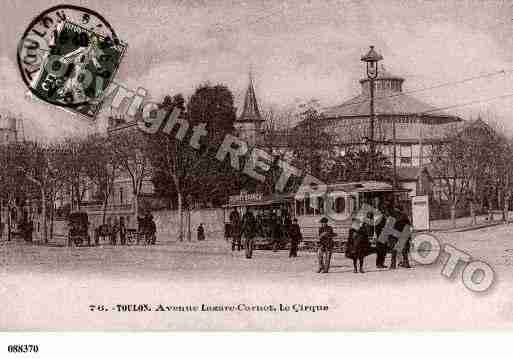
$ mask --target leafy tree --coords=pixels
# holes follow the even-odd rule
[[[378,151],[374,153],[374,157],[368,150],[349,150],[340,155],[330,157],[328,166],[323,173],[322,177],[328,179],[332,182],[352,182],[373,180],[382,181],[391,181],[393,177],[393,172],[392,163],[385,155]],[[373,160],[372,172],[369,171],[369,162]]]
[[[208,134],[208,140],[211,145],[221,143],[227,133],[233,132],[234,128],[234,123],[236,119],[236,109],[234,105],[233,93],[224,85],[217,85],[213,86],[208,84],[204,84],[199,86],[189,100],[187,107],[187,117],[193,126],[200,123],[205,123]]]
[[[325,131],[320,124],[320,116],[316,108],[311,104],[307,104],[302,114],[303,119],[294,129],[291,133],[291,138],[290,145],[293,155],[295,165],[319,179],[323,180],[323,174],[329,158],[332,156],[333,146],[333,136]]]

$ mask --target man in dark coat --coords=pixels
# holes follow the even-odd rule
[[[232,239],[232,250],[233,252],[237,248],[238,251],[240,251],[242,246],[241,241],[241,228],[240,217],[238,211],[234,209],[230,214],[230,235]]]
[[[319,239],[318,258],[319,266],[318,273],[328,273],[329,270],[334,243],[333,238],[336,237],[332,227],[328,225],[328,219],[325,217],[323,217],[320,222],[321,222],[321,226],[319,229]]]
[[[273,251],[275,252],[278,250],[282,233],[282,227],[280,222],[280,218],[277,217],[275,213],[273,213],[271,217],[271,238]]]
[[[120,245],[126,245],[126,234],[127,232],[125,222],[123,217],[120,217],[119,226],[119,227]]]
[[[151,214],[148,214],[147,219],[149,235],[150,236],[149,241],[150,244],[155,245],[156,243],[156,232],[157,232],[156,228],[156,224]]]
[[[289,257],[297,257],[297,254],[298,246],[302,238],[301,230],[297,219],[295,218],[290,226],[288,226],[288,235],[290,239],[291,243],[289,255]]]
[[[410,221],[406,213],[397,207],[394,211],[394,216],[397,220],[394,225],[395,230],[402,233],[405,228],[405,226],[410,225]],[[394,248],[399,240],[400,239],[390,234],[389,239],[389,246],[391,249],[391,262],[390,269],[396,269],[397,265],[397,257],[398,251]],[[402,250],[402,254],[406,253],[406,258],[408,258],[408,254],[409,248],[408,241]],[[409,264],[408,262],[408,267],[410,267]]]
[[[204,230],[203,223],[200,223],[200,224],[197,229],[197,239],[198,241],[202,241],[205,240],[205,234]]]
[[[242,233],[245,237],[245,246],[246,258],[251,259],[254,245],[254,237],[256,236],[257,226],[256,219],[252,212],[248,209],[244,215],[242,219]]]
[[[409,261],[409,255],[411,244],[411,234],[401,250],[402,261],[399,264],[400,267],[409,268],[411,268]],[[407,225],[411,227],[411,223],[405,211],[402,211],[400,220],[401,222],[400,224],[402,228],[400,229],[404,230],[404,227]]]
[[[376,267],[381,269],[386,268],[385,262],[388,249],[387,243],[383,243],[377,239],[376,244]],[[390,214],[390,204],[388,203],[383,206],[377,206],[382,215],[380,221],[376,223],[374,229],[376,233],[376,238],[380,238],[379,237],[386,223],[386,219]]]

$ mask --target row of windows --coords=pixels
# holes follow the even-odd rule
[[[324,198],[316,197],[318,198],[307,198],[295,201],[296,216],[311,215],[321,215],[325,214],[325,202]],[[347,205],[346,198],[342,197],[337,197],[333,200],[329,200],[329,204],[331,207],[331,212],[338,213],[343,213],[347,210]]]
[[[374,81],[374,89],[377,90],[388,90],[401,91],[401,81],[395,80],[376,80],[378,81]],[[369,82],[367,82],[364,89],[368,90],[369,88]]]

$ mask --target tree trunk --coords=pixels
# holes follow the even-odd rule
[[[5,225],[6,224],[2,221],[4,220],[3,215],[3,200],[0,199],[0,241],[3,237],[3,233]]]
[[[54,240],[53,239],[54,229],[54,202],[52,198],[52,204],[50,216],[50,221],[51,219],[50,226],[50,239]]]
[[[140,230],[138,224],[139,212],[139,208],[138,195],[137,191],[134,191],[133,193],[134,197],[133,198],[133,205],[135,220],[137,224],[137,233]]]
[[[48,242],[47,224],[46,211],[46,193],[44,187],[44,186],[41,187],[42,205],[42,211],[43,231],[43,235],[44,243],[47,244]]]
[[[178,202],[178,206],[179,226],[179,241],[183,241],[184,237],[183,224],[183,200],[182,195],[180,191],[177,191]]]
[[[11,205],[10,200],[7,207],[7,235],[8,241],[11,241]]]
[[[476,225],[477,222],[476,215],[475,207],[474,202],[471,201],[470,204],[470,213],[472,220],[472,225]]]
[[[504,198],[503,209],[503,219],[504,223],[507,223],[509,219],[509,196],[508,196]]]
[[[450,210],[451,220],[452,228],[456,228],[456,204],[452,202]]]
[[[188,232],[187,237],[188,235],[188,241],[190,242],[192,238],[191,231],[191,211],[190,204],[188,204],[187,218],[188,228]]]
[[[105,225],[106,219],[106,213],[108,202],[108,197],[109,196],[105,195],[103,203],[102,216],[102,225]]]

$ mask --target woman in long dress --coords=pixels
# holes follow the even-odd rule
[[[349,237],[346,245],[345,254],[347,258],[353,259],[354,273],[364,273],[363,267],[364,265],[364,258],[370,254],[370,245],[369,236],[372,234],[370,225],[364,222],[351,227],[349,233]]]

